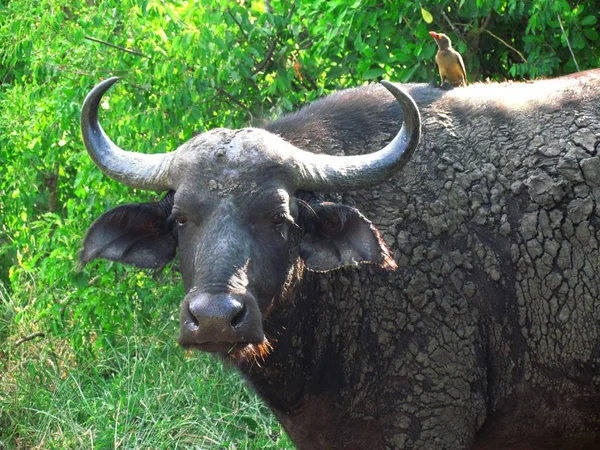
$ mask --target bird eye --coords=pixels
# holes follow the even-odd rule
[[[279,212],[271,216],[270,222],[275,225],[280,225],[284,223],[286,218],[286,217],[285,213],[281,212]]]

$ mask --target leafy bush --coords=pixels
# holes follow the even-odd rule
[[[136,319],[145,320],[154,314],[174,315],[182,293],[175,270],[145,272],[111,263],[95,262],[81,273],[76,270],[78,249],[86,229],[95,218],[114,205],[153,198],[152,194],[128,189],[104,177],[84,152],[78,126],[80,105],[88,90],[100,80],[115,74],[123,78],[102,103],[102,121],[109,134],[124,148],[148,153],[170,151],[194,134],[217,126],[240,127],[288,111],[333,90],[381,79],[429,82],[437,78],[433,57],[437,48],[427,33],[431,29],[447,32],[466,59],[470,80],[552,76],[576,70],[575,59],[581,69],[599,66],[599,50],[595,1],[581,1],[573,8],[564,0],[476,0],[416,2],[318,0],[313,2],[207,1],[203,2],[144,0],[103,1],[86,0],[2,1],[0,11],[0,183],[0,279],[16,301],[15,322],[27,320],[46,331],[57,333],[69,328],[76,344],[101,343],[103,333],[130,332]]]

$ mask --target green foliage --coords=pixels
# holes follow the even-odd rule
[[[77,255],[83,235],[94,219],[115,205],[157,198],[152,194],[128,189],[106,178],[93,164],[82,146],[79,129],[79,107],[92,85],[115,74],[123,79],[102,101],[102,124],[121,147],[146,153],[169,151],[195,134],[217,126],[239,127],[284,113],[336,89],[368,83],[383,78],[405,82],[430,82],[438,79],[434,59],[436,45],[427,33],[432,30],[449,34],[466,61],[469,81],[548,77],[576,71],[600,66],[600,46],[596,1],[582,0],[573,6],[565,0],[439,0],[424,2],[395,2],[388,0],[241,1],[209,0],[203,2],[148,0],[0,0],[0,271],[0,342],[12,342],[20,335],[42,330],[50,338],[67,339],[76,351],[98,355],[115,344],[115,336],[133,336],[142,326],[176,322],[182,291],[175,267],[157,271],[142,271],[107,262],[96,262],[78,272]],[[12,352],[0,349],[0,361]]]

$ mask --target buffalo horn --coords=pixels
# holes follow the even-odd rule
[[[162,191],[170,189],[166,171],[170,157],[166,154],[145,154],[127,151],[123,150],[113,143],[103,130],[98,121],[98,108],[103,95],[118,79],[117,76],[98,83],[87,96],[82,107],[81,124],[81,131],[85,147],[96,165],[109,177],[128,186],[140,189]]]
[[[421,129],[421,120],[419,111],[413,99],[402,89],[393,84],[386,81],[380,81],[400,104],[403,114],[403,123],[399,132],[389,144],[377,152],[363,155],[343,156],[337,156],[300,152],[295,159],[299,166],[300,178],[297,185],[303,189],[321,191],[340,191],[357,189],[376,185],[382,183],[403,167],[409,160],[420,139]]]

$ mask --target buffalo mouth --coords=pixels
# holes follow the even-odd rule
[[[218,353],[228,358],[238,361],[251,361],[258,363],[265,360],[273,348],[271,343],[266,337],[262,342],[257,343],[241,342],[237,343],[225,342],[211,342],[195,343],[179,341],[180,346],[187,350],[197,350],[201,352]]]

